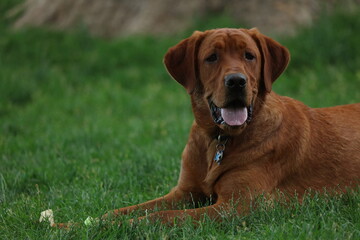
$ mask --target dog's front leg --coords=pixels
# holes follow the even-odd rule
[[[184,222],[188,219],[195,223],[202,220],[206,217],[214,221],[220,222],[223,217],[231,215],[231,208],[229,208],[227,204],[220,204],[216,204],[205,207],[193,209],[177,210],[172,210],[156,212],[149,214],[146,216],[140,217],[136,219],[131,219],[129,224],[133,224],[137,222],[141,222],[145,221],[153,223],[158,221],[164,224],[172,225],[185,223]]]
[[[147,202],[114,210],[109,212],[103,216],[103,219],[107,219],[121,215],[126,215],[135,212],[139,213],[140,215],[144,215],[151,211],[158,210],[173,209],[177,209],[183,204],[200,201],[202,197],[202,193],[194,193],[186,191],[181,190],[176,186],[171,192],[166,195],[153,200],[147,201]]]

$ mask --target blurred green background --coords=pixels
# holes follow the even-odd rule
[[[210,221],[200,228],[191,227],[170,229],[163,226],[145,226],[135,229],[120,228],[98,229],[83,228],[72,231],[58,231],[38,223],[39,212],[49,208],[54,210],[57,221],[63,222],[70,221],[81,222],[88,216],[100,216],[108,210],[142,202],[165,194],[176,184],[180,166],[180,157],[193,119],[189,99],[184,89],[169,77],[162,63],[162,59],[167,49],[196,30],[203,30],[218,27],[252,27],[247,24],[241,25],[223,11],[196,18],[182,32],[157,35],[145,33],[112,38],[95,36],[85,28],[79,27],[64,31],[54,30],[47,27],[25,27],[15,30],[12,26],[19,14],[9,16],[9,11],[22,1],[3,0],[0,4],[0,239],[102,238],[188,238],[196,235],[199,239],[212,237],[226,239],[236,238],[265,239],[292,239],[300,236],[304,239],[351,239],[360,238],[359,194],[329,201],[318,199],[303,208],[284,210],[280,207],[270,212],[260,210],[251,217],[240,218],[226,226],[219,227]],[[312,107],[321,107],[360,102],[360,8],[355,4],[350,11],[339,7],[331,12],[323,11],[310,26],[299,26],[294,34],[275,33],[273,37],[291,51],[291,62],[287,70],[275,83],[274,91],[297,99]],[[256,225],[247,226],[248,221]]]

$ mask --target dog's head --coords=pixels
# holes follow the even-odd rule
[[[208,128],[217,126],[231,133],[239,133],[250,123],[253,116],[257,98],[271,92],[272,84],[286,68],[290,57],[288,50],[272,39],[262,34],[257,29],[232,29],[224,28],[195,33],[190,37],[182,41],[175,46],[169,49],[164,59],[167,70],[174,79],[184,86],[191,96],[195,119],[199,125]]]

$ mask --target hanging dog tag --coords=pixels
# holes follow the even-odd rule
[[[223,150],[219,150],[215,153],[214,160],[219,166],[221,162],[221,159],[222,161],[224,151]]]
[[[216,146],[216,152],[214,157],[214,161],[219,165],[220,165],[224,155],[225,147],[226,144],[228,140],[228,137],[226,136],[219,135],[217,140],[218,142],[218,144]]]

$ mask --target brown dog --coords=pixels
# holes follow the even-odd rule
[[[279,190],[288,194],[302,196],[306,190],[311,189],[322,192],[323,188],[344,191],[346,187],[356,186],[360,178],[360,104],[355,104],[328,108],[312,109],[293,99],[280,96],[271,91],[273,83],[286,68],[290,57],[287,49],[254,29],[218,29],[196,33],[168,50],[164,60],[167,70],[173,78],[185,87],[191,98],[195,120],[192,126],[188,142],[183,152],[180,176],[178,184],[169,194],[157,199],[137,205],[114,210],[112,214],[116,215],[139,211],[162,209],[167,210],[150,213],[147,217],[151,220],[158,219],[171,225],[176,217],[181,220],[188,216],[199,221],[205,214],[212,219],[218,219],[224,210],[228,210],[233,206],[232,202],[237,199],[243,199],[236,209],[239,214],[247,212],[251,200],[260,193],[271,197]],[[202,202],[210,197],[214,203],[210,206],[184,210],[176,210],[180,203],[189,202]]]

